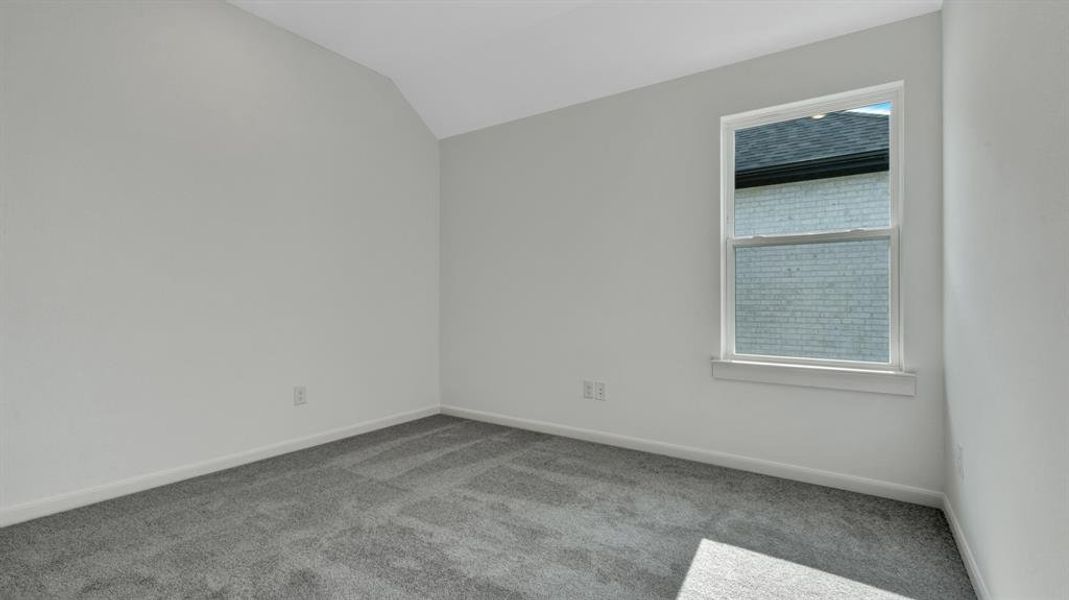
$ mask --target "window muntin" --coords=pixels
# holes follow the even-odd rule
[[[901,363],[898,308],[897,128],[901,112],[900,85],[891,86],[723,118],[724,172],[733,175],[724,178],[722,358],[729,359],[898,369]]]

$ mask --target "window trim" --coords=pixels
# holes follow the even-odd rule
[[[903,160],[904,82],[899,81],[762,109],[724,116],[720,118],[721,154],[720,252],[721,313],[720,318],[720,354],[715,363],[760,364],[767,367],[786,366],[795,370],[799,367],[810,367],[855,373],[859,370],[867,372],[900,373],[904,371],[903,334],[900,296],[901,292],[900,239],[902,223]],[[803,234],[734,237],[735,154],[734,149],[735,134],[737,130],[819,114],[866,106],[891,101],[892,109],[889,119],[889,160],[890,222],[888,228],[867,228]],[[735,352],[735,281],[734,248],[738,246],[759,246],[829,242],[886,237],[890,241],[889,342],[889,362],[883,363],[815,358],[741,354]]]
[[[853,369],[849,368],[760,362],[712,360],[713,377],[721,379],[818,388],[868,392],[901,396],[916,396],[916,377],[913,373],[881,370]]]

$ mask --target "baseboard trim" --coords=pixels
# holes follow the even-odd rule
[[[669,443],[446,405],[422,408],[213,459],[7,507],[0,507],[0,527],[18,523],[92,504],[358,435],[440,413],[453,416],[690,460],[924,505],[941,508],[944,512],[979,600],[987,600],[991,598],[973,553],[951,503],[943,493],[884,481]]]
[[[389,416],[241,452],[201,462],[156,472],[7,507],[0,507],[0,527],[22,522],[169,484],[346,438],[440,413],[439,405],[432,405],[417,410],[398,413]]]
[[[977,562],[951,503],[948,497],[943,495],[943,510],[946,516],[967,572],[972,583],[978,600],[989,600],[991,596],[982,575]]]
[[[540,421],[532,420],[453,406],[443,405],[441,410],[443,414],[609,445],[674,457],[773,476],[939,508],[943,507],[943,493],[935,491],[889,482],[715,451]]]

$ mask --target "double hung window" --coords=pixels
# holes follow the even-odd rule
[[[899,372],[902,364],[899,295],[899,242],[901,179],[901,84],[889,85],[722,118],[722,201],[721,208],[722,304],[720,360]]]

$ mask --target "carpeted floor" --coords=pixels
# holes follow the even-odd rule
[[[328,598],[439,599],[874,598],[950,599],[974,597],[946,521],[939,510],[728,469],[443,416],[429,418],[0,530],[0,598],[137,598]]]

